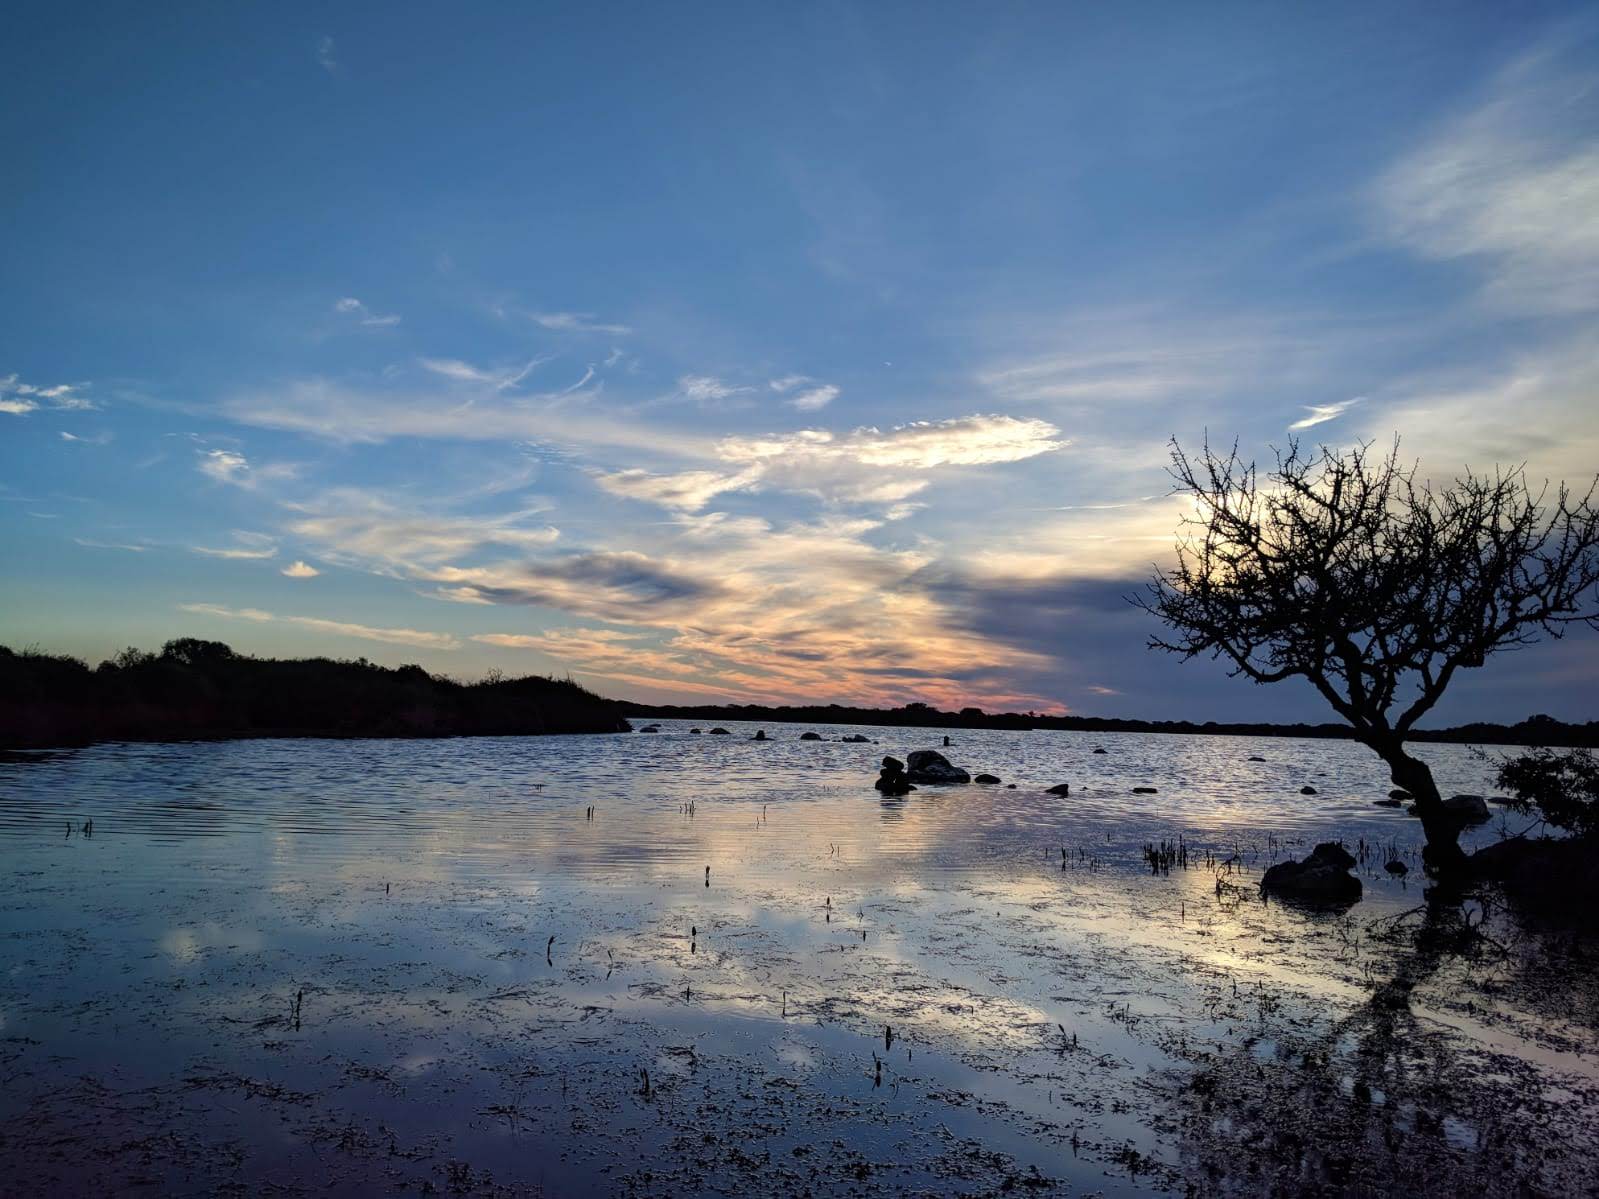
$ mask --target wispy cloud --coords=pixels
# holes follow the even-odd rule
[[[795,408],[802,411],[816,411],[826,407],[840,394],[840,389],[832,385],[823,385],[806,389],[787,402]]]
[[[629,326],[598,321],[593,313],[581,312],[542,312],[529,314],[529,318],[537,325],[553,331],[601,334],[626,337],[634,331]]]
[[[729,384],[714,376],[689,374],[682,376],[677,381],[679,395],[702,406],[716,404],[742,394],[752,392],[754,388]]]
[[[295,579],[307,579],[319,576],[321,572],[302,560],[298,560],[283,568],[280,573],[287,577]]]
[[[264,483],[293,478],[297,473],[297,468],[291,463],[268,463],[258,468],[252,465],[244,455],[236,451],[223,449],[201,449],[199,453],[198,468],[203,475],[217,482],[252,491]]]
[[[234,608],[208,603],[186,603],[178,605],[180,610],[199,615],[266,623],[286,624],[321,633],[420,648],[447,650],[459,648],[461,642],[452,635],[404,628],[386,628],[294,615],[281,615],[255,608]]]
[[[497,391],[509,390],[517,385],[538,366],[549,360],[548,358],[534,358],[519,367],[505,368],[496,370],[480,368],[460,359],[418,358],[418,363],[429,372],[457,382],[485,385]]]
[[[86,548],[116,550],[137,553],[147,552],[148,547],[144,545],[121,543],[112,543],[82,538],[73,538],[75,543]]]
[[[324,35],[318,38],[315,49],[315,58],[319,65],[330,74],[336,72],[339,65],[335,57],[335,43],[333,37]]]
[[[0,414],[24,415],[46,408],[58,411],[83,411],[97,409],[99,405],[78,393],[86,386],[82,384],[61,384],[41,386],[21,381],[16,373],[0,377]]]
[[[1525,313],[1586,312],[1599,308],[1599,147],[1591,117],[1599,88],[1592,57],[1596,38],[1592,21],[1575,38],[1567,33],[1534,49],[1501,70],[1478,105],[1422,142],[1379,180],[1374,195],[1379,223],[1389,236],[1422,256],[1473,261],[1485,272],[1484,298],[1499,308]]]
[[[396,314],[380,314],[372,311],[359,299],[352,297],[342,297],[334,303],[334,311],[357,320],[360,325],[371,328],[386,328],[401,324],[401,317]]]
[[[113,434],[107,430],[102,430],[94,434],[82,436],[65,431],[59,431],[59,436],[64,442],[101,446],[109,444],[113,441]]]
[[[514,512],[492,516],[462,516],[400,507],[377,494],[357,489],[337,489],[301,506],[288,527],[294,535],[320,545],[327,555],[358,563],[396,565],[409,569],[467,558],[480,549],[491,546],[526,551],[551,546],[559,537],[559,530],[541,522],[539,512]]]
[[[1364,402],[1364,397],[1355,397],[1350,399],[1323,405],[1308,405],[1304,406],[1308,415],[1288,426],[1290,430],[1297,431],[1313,427],[1334,420],[1352,408]]]
[[[706,470],[695,470],[672,474],[652,474],[641,469],[630,469],[612,473],[596,473],[595,480],[604,490],[616,496],[650,502],[671,509],[698,511],[719,494],[748,487],[758,482],[761,472],[757,469],[731,474]]]
[[[235,530],[232,535],[236,545],[229,547],[189,546],[191,552],[210,557],[231,560],[263,560],[275,557],[278,551],[277,540],[269,535]]]

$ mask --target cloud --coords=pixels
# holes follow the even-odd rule
[[[1520,314],[1590,312],[1599,307],[1599,147],[1591,117],[1599,87],[1599,75],[1592,66],[1595,36],[1590,25],[1581,36],[1549,41],[1511,63],[1497,75],[1477,106],[1431,135],[1381,177],[1373,191],[1377,222],[1391,239],[1427,259],[1472,261],[1484,273],[1484,299],[1499,308]]]
[[[142,545],[119,543],[110,543],[81,538],[73,538],[75,543],[86,548],[109,549],[137,553],[143,553],[149,547]]]
[[[791,374],[769,381],[768,385],[771,390],[780,394],[785,394],[793,389],[811,381],[809,376],[798,374]]]
[[[606,491],[616,496],[649,502],[671,509],[699,511],[717,495],[751,486],[760,480],[759,469],[730,474],[706,470],[697,470],[665,475],[652,474],[640,469],[630,469],[608,474],[595,474],[596,481]]]
[[[192,553],[217,558],[231,560],[263,560],[275,557],[278,551],[276,540],[269,535],[235,530],[232,536],[238,545],[232,547],[216,548],[201,546],[189,546]]]
[[[458,382],[484,384],[498,391],[508,390],[518,384],[539,365],[549,359],[535,357],[519,368],[497,370],[486,370],[457,359],[418,358],[418,363],[430,372]]]
[[[671,562],[633,551],[605,551],[595,550],[549,559],[468,568],[442,567],[417,575],[441,585],[436,593],[441,598],[462,602],[544,606],[621,623],[646,614],[658,619],[668,613],[687,619],[699,604],[721,592],[721,584],[704,572],[691,572]]]
[[[179,609],[193,614],[266,623],[286,624],[328,634],[420,648],[446,650],[459,648],[461,643],[452,635],[402,628],[382,628],[301,616],[281,615],[255,608],[236,609],[208,603],[186,603],[178,605]]]
[[[363,327],[382,328],[392,327],[401,323],[401,316],[393,314],[380,314],[373,312],[361,301],[353,297],[345,297],[335,301],[334,310],[339,313],[355,317]]]
[[[1308,405],[1304,406],[1309,415],[1289,425],[1289,430],[1295,431],[1313,427],[1334,420],[1350,409],[1361,404],[1365,397],[1357,397],[1324,405]]]
[[[58,411],[84,411],[98,409],[98,404],[76,393],[84,384],[61,384],[42,386],[22,382],[16,373],[0,377],[0,413],[22,416],[46,407]]]
[[[832,385],[824,385],[807,389],[787,402],[800,411],[815,411],[827,407],[840,393],[840,389]]]
[[[684,375],[678,379],[679,394],[688,399],[702,405],[715,404],[735,396],[752,391],[751,387],[728,384],[713,376],[699,375]]]
[[[924,470],[951,465],[985,465],[1019,461],[1066,447],[1056,427],[1042,420],[978,414],[966,417],[933,421],[914,421],[885,432],[867,426],[841,437],[820,429],[767,437],[728,437],[718,444],[718,455],[728,461],[782,463],[785,470],[802,472],[810,465],[845,462],[863,466],[897,469]]]
[[[253,490],[262,484],[294,477],[298,469],[292,464],[275,462],[256,469],[242,454],[231,450],[211,449],[199,451],[198,470],[209,478],[216,482]]]
[[[709,452],[709,442],[701,436],[687,435],[632,419],[574,408],[572,396],[552,393],[503,397],[491,387],[473,395],[471,403],[442,402],[437,392],[406,393],[346,388],[321,380],[302,380],[269,390],[239,393],[224,400],[221,407],[224,416],[246,425],[313,435],[341,443],[378,444],[405,437],[484,441],[521,441],[619,447],[695,457]]]
[[[592,313],[563,312],[530,313],[530,320],[542,327],[555,331],[603,334],[621,336],[631,334],[633,330],[627,325],[597,322]]]
[[[336,72],[339,65],[335,57],[335,46],[334,39],[330,36],[324,35],[318,39],[315,50],[316,61],[325,70],[331,74]]]
[[[536,521],[537,512],[515,512],[491,516],[467,516],[433,513],[397,507],[379,495],[357,489],[339,489],[300,507],[288,527],[293,534],[322,546],[326,556],[407,569],[461,559],[484,547],[493,546],[529,551],[549,546],[559,538],[559,530]]]
[[[317,577],[321,572],[302,560],[297,560],[288,566],[283,568],[280,573],[287,577],[295,579],[307,579]]]

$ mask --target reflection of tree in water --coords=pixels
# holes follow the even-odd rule
[[[1548,1078],[1522,1056],[1496,1052],[1479,1036],[1467,1044],[1438,1019],[1416,1013],[1412,992],[1446,967],[1489,971],[1453,997],[1467,1021],[1482,1017],[1495,992],[1549,987],[1547,947],[1534,933],[1518,933],[1513,944],[1483,932],[1486,909],[1476,903],[1433,902],[1373,927],[1377,936],[1405,945],[1398,960],[1366,1001],[1329,1027],[1315,1020],[1271,1019],[1277,1008],[1267,992],[1245,994],[1234,1006],[1239,1016],[1258,1015],[1262,1033],[1218,1054],[1191,1051],[1196,1067],[1178,1101],[1177,1125],[1190,1184],[1206,1194],[1399,1194],[1422,1195],[1573,1193],[1588,1184],[1599,1080],[1590,1075],[1556,1097]],[[1592,954],[1581,969],[1563,971],[1560,992],[1593,994]]]

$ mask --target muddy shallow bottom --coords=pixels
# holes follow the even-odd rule
[[[1018,787],[929,788],[889,801],[870,790],[878,756],[938,742],[939,734],[868,729],[882,746],[797,741],[800,727],[706,739],[666,721],[661,736],[102,747],[0,768],[0,1170],[17,1192],[666,1194],[1339,1193],[1584,1192],[1599,1132],[1598,944],[1589,935],[1527,931],[1496,905],[1422,909],[1415,822],[1372,803],[1390,784],[1358,747],[1341,743],[1029,733],[961,733],[950,757]],[[1256,884],[1264,867],[1331,837],[1365,848],[1363,902],[1341,914],[1262,904]],[[1446,789],[1481,791],[1488,767],[1461,746],[1425,747]],[[1188,867],[1152,873],[1143,845],[1181,837]],[[1408,884],[1381,869],[1393,855],[1413,866]]]

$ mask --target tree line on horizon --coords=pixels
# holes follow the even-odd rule
[[[178,637],[153,653],[130,648],[93,668],[75,657],[0,647],[0,748],[76,745],[99,740],[177,740],[247,736],[413,737],[618,732],[629,728],[619,705],[571,681],[537,676],[506,678],[496,673],[477,683],[466,683],[430,674],[417,664],[389,668],[361,659],[271,659],[239,654],[223,642]]]

